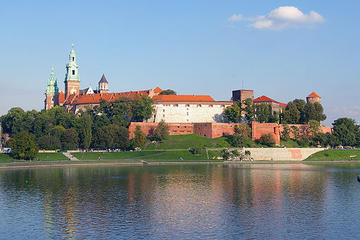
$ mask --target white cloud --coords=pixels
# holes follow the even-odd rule
[[[264,16],[259,16],[251,18],[247,18],[240,14],[235,14],[231,16],[227,21],[232,22],[246,21],[250,22],[250,26],[259,29],[282,30],[282,29],[291,28],[302,26],[310,26],[314,24],[323,22],[324,18],[318,13],[312,10],[309,14],[305,14],[297,8],[293,6],[283,6],[273,10],[268,14]]]

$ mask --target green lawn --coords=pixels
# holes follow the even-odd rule
[[[190,135],[181,135],[169,136],[168,139],[167,139],[162,142],[154,144],[152,143],[148,145],[145,149],[147,150],[164,149],[185,149],[197,147],[219,148],[224,147],[230,147],[230,144],[227,142],[225,137],[223,137],[212,139],[197,135],[193,134],[188,134]]]
[[[0,153],[0,163],[7,163],[12,162],[12,159],[8,154]]]
[[[316,153],[307,158],[305,161],[343,161],[360,160],[360,150],[352,150],[333,149],[329,150],[326,150],[319,152]]]
[[[280,144],[281,145],[282,145],[288,148],[298,148],[300,147],[298,143],[295,141],[291,139],[284,141],[286,140],[281,139]]]
[[[42,161],[59,161],[68,160],[67,156],[66,158],[62,153],[38,153],[38,154],[35,159],[35,160]]]
[[[113,152],[97,153],[93,152],[87,153],[72,153],[72,155],[76,157],[80,160],[97,160],[100,156],[103,161],[110,160],[127,160],[124,162],[138,161],[142,160],[151,161],[195,161],[193,160],[200,161],[208,161],[206,152],[203,150],[201,154],[195,155],[186,150],[176,151],[178,150],[172,151],[151,151],[145,150],[140,152]],[[208,151],[210,161],[214,161],[219,154],[220,156],[220,151]]]

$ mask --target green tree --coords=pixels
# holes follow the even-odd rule
[[[143,96],[140,98],[132,100],[131,104],[132,110],[133,115],[131,120],[135,122],[141,122],[150,118],[151,118],[154,112],[154,110],[153,103],[154,103],[153,99],[147,96]]]
[[[83,112],[76,120],[76,129],[78,133],[79,137],[80,147],[84,149],[88,149],[90,146],[92,138],[92,119],[89,113],[87,112]]]
[[[262,104],[257,104],[255,107],[256,120],[261,123],[266,123],[270,122],[270,120],[272,116],[272,110],[270,105],[269,104],[261,103]]]
[[[245,113],[245,119],[247,122],[251,122],[255,120],[256,111],[255,110],[255,106],[252,99],[250,98],[246,98],[243,103],[244,107],[244,109],[243,109]]]
[[[259,142],[261,144],[269,147],[273,147],[275,144],[275,140],[272,134],[268,133],[270,134],[265,134],[260,137]]]
[[[290,134],[291,132],[290,128],[288,124],[284,124],[283,127],[283,131],[281,133],[281,138],[286,141],[287,140],[290,138]]]
[[[163,90],[163,91],[158,94],[160,95],[177,95],[177,94],[174,90],[170,89],[166,89],[168,90]]]
[[[336,120],[335,120],[333,124],[333,133],[338,139],[341,145],[348,146],[353,146],[358,144],[356,140],[358,135],[359,135],[359,128],[360,127],[356,126],[354,119],[344,118],[340,118]]]
[[[143,148],[145,146],[146,142],[146,136],[141,130],[140,126],[136,126],[135,131],[135,136],[133,140],[133,144],[136,149],[136,147]]]
[[[23,131],[14,135],[14,137],[7,142],[8,146],[12,149],[11,153],[12,157],[16,158],[17,159],[22,159],[29,160],[34,159],[37,154],[39,149],[35,141],[35,139],[33,135],[28,133],[24,131]]]
[[[252,136],[251,135],[251,129],[247,123],[240,123],[236,125],[235,124],[234,130],[235,134],[237,134],[241,136],[248,137]]]
[[[14,108],[11,108],[6,115],[2,116],[0,120],[1,120],[1,122],[4,134],[5,133],[9,133],[7,134],[13,135],[19,132],[24,131],[25,131],[23,122],[25,117],[25,111],[22,109],[18,107]]]
[[[309,124],[309,128],[308,131],[309,135],[313,137],[319,134],[320,132],[320,122],[316,120],[311,120],[307,123]]]
[[[292,102],[289,102],[287,105],[283,114],[283,119],[284,123],[295,124],[299,123],[300,117],[300,112],[297,108],[296,104]]]
[[[300,131],[298,127],[296,126],[291,126],[291,132],[294,137],[294,139],[298,140],[299,138],[300,140]]]
[[[321,104],[316,102],[317,103],[308,103],[306,104],[304,109],[306,118],[306,122],[308,122],[311,120],[315,120],[320,122],[326,119],[326,115],[323,112],[323,108]]]
[[[72,129],[66,129],[66,130],[63,135],[62,133],[61,139],[61,143],[62,149],[67,150],[73,150],[78,148],[79,146],[79,140],[77,131],[75,129],[71,128]]]
[[[297,123],[302,124],[304,124],[308,122],[305,112],[305,108],[306,102],[302,99],[296,99],[292,102],[296,105],[296,107],[300,114],[299,119]]]
[[[161,141],[167,139],[169,135],[169,128],[167,124],[166,124],[164,120],[161,120],[156,128],[154,132],[154,138],[159,141]]]
[[[47,135],[43,135],[45,136],[42,136],[37,139],[37,143],[40,149],[47,150],[53,150],[60,149],[61,147],[61,145],[60,138],[53,136]]]
[[[241,102],[239,101],[235,101],[232,106],[229,106],[225,108],[224,113],[225,118],[230,122],[237,123],[238,123],[242,121],[242,113]]]

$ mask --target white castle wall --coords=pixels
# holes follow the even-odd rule
[[[214,122],[226,122],[224,115],[224,108],[231,105],[227,104],[202,103],[194,104],[190,104],[168,103],[155,103],[155,115],[147,122],[159,122],[162,120],[169,123],[191,123]]]

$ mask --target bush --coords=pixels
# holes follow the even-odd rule
[[[273,147],[275,145],[275,141],[273,135],[269,133],[270,134],[265,134],[260,137],[259,142],[261,144],[269,147]]]
[[[135,131],[135,136],[133,140],[133,144],[134,148],[143,148],[145,146],[146,142],[146,136],[141,130],[140,126],[136,126]]]
[[[16,134],[13,138],[8,141],[8,146],[12,149],[11,154],[13,158],[29,160],[34,159],[38,152],[38,147],[35,141],[35,139],[33,135],[23,131]]]
[[[196,155],[194,154],[201,154],[202,148],[200,147],[194,147],[196,148],[192,148],[189,150],[192,154]]]
[[[158,141],[161,141],[168,138],[169,134],[169,128],[167,124],[166,124],[164,120],[161,120],[154,132],[154,139]]]

